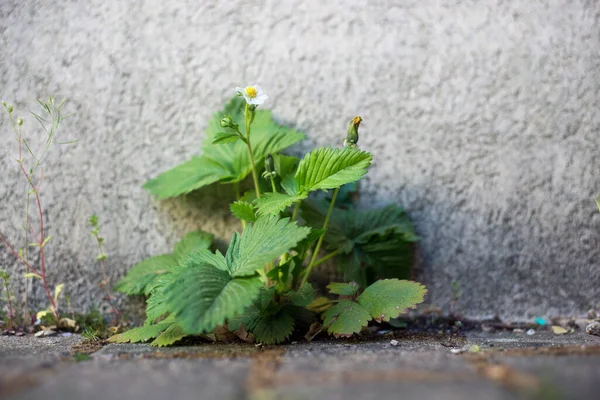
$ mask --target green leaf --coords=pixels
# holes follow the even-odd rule
[[[253,302],[251,306],[245,309],[243,314],[229,321],[228,326],[230,330],[235,331],[239,330],[243,324],[246,330],[254,334],[258,342],[265,344],[273,344],[280,343],[287,339],[292,333],[294,329],[295,323],[294,315],[303,316],[290,307],[285,308],[273,302],[274,291],[272,287],[267,289],[262,289],[259,295]]]
[[[233,215],[237,218],[244,221],[251,222],[255,222],[257,217],[256,216],[253,205],[251,203],[243,201],[236,201],[230,205],[230,209]]]
[[[369,153],[356,149],[348,147],[341,149],[336,149],[329,147],[323,147],[310,152],[301,160],[296,173],[295,178],[297,186],[300,192],[305,194],[311,191],[323,189],[332,189],[359,180],[367,173],[367,169],[371,162],[372,157]]]
[[[283,297],[288,300],[291,304],[302,307],[308,306],[313,302],[314,298],[315,291],[311,284],[306,283],[297,291],[290,291],[284,294]]]
[[[174,282],[181,282],[185,280],[185,278],[181,277],[177,280],[175,280],[171,273],[158,278],[155,286],[150,293],[151,295],[147,300],[145,325],[149,325],[153,324],[170,312],[170,307],[166,300],[168,295],[167,286],[168,285]]]
[[[202,231],[195,231],[187,234],[175,245],[173,254],[165,254],[149,258],[133,266],[124,278],[118,281],[114,288],[114,290],[131,295],[149,295],[151,291],[156,285],[157,280],[163,275],[169,272],[175,267],[182,264],[187,257],[193,252],[209,248],[212,245],[213,235]]]
[[[174,197],[188,193],[221,180],[231,179],[233,177],[230,171],[229,171],[219,163],[207,157],[203,156],[201,157],[195,157],[188,161],[173,168],[146,182],[142,187],[158,198],[163,199]]]
[[[363,293],[357,298],[358,303],[364,307],[377,322],[387,321],[391,318],[395,318],[404,313],[410,308],[415,308],[416,305],[422,302],[427,291],[425,287],[417,282],[394,279],[386,279],[377,281],[365,289]]]
[[[232,276],[241,276],[252,275],[258,270],[264,268],[264,264],[270,262],[275,258],[288,251],[309,234],[310,228],[297,226],[295,222],[290,222],[289,218],[279,219],[275,216],[264,216],[258,218],[256,222],[247,226],[241,236],[235,234],[229,247],[226,257],[228,261],[229,269]]]
[[[229,273],[207,264],[192,266],[189,262],[185,267],[178,268],[171,273],[173,279],[164,286],[163,292],[165,296],[164,300],[168,307],[169,312],[175,315],[177,321],[186,333],[197,334],[213,331],[216,326],[221,325],[229,318],[233,318],[249,306],[259,293],[262,283],[258,276],[232,278]]]
[[[209,233],[199,230],[187,234],[175,245],[173,254],[179,263],[183,262],[192,252],[208,249],[211,247],[213,240],[213,235]]]
[[[170,170],[147,182],[143,187],[159,198],[166,198],[173,197],[190,192],[215,182],[227,182],[231,183],[242,181],[251,171],[251,164],[246,144],[240,140],[230,143],[213,144],[214,140],[219,140],[223,129],[220,125],[220,121],[223,115],[229,115],[242,126],[244,119],[242,110],[245,99],[235,96],[225,107],[223,111],[214,114],[210,121],[206,130],[202,156],[193,159]],[[277,124],[272,118],[270,111],[260,109],[255,112],[255,117],[251,132],[251,137],[255,161],[257,165],[262,165],[263,159],[269,154],[274,154],[304,139],[304,135],[290,128]]]
[[[366,327],[371,319],[371,316],[365,308],[356,302],[351,300],[341,300],[339,303],[331,307],[324,312],[322,316],[324,320],[323,323],[329,333],[333,334],[337,337],[344,336],[348,337],[355,333],[361,332],[362,327]]]
[[[282,179],[288,176],[293,176],[296,170],[297,166],[299,162],[299,158],[292,156],[285,155],[281,154],[275,154],[274,157],[275,170],[278,177]]]
[[[370,210],[347,210],[335,208],[328,226],[324,241],[329,249],[339,249],[338,266],[343,273],[345,280],[357,282],[360,286],[364,287],[379,278],[410,278],[414,257],[414,248],[413,243],[418,240],[413,226],[403,208],[393,205],[382,208]],[[328,204],[322,202],[309,200],[302,203],[302,216],[309,226],[320,228],[323,224],[327,210]]]
[[[164,346],[168,346],[182,339],[187,335],[178,323],[172,323],[169,327],[160,334],[151,344],[153,346],[163,347]]]
[[[248,321],[246,325],[247,330],[254,334],[258,342],[269,345],[270,344],[277,344],[286,340],[293,332],[295,322],[293,318],[286,310],[283,309],[276,313],[269,315],[260,315]]]
[[[213,137],[212,145],[213,144],[223,144],[236,142],[237,140],[241,140],[241,138],[237,133],[231,132],[217,132]]]
[[[140,342],[145,342],[150,340],[154,338],[173,324],[173,321],[167,321],[152,325],[146,325],[139,327],[131,329],[123,333],[115,335],[109,338],[108,341],[114,343],[125,343],[129,342],[133,343]]]
[[[126,276],[119,280],[114,287],[114,290],[131,295],[149,295],[154,285],[155,280],[160,276],[169,272],[178,265],[178,261],[176,257],[170,254],[165,254],[146,259],[135,265],[130,269]]]
[[[356,283],[352,282],[348,283],[342,283],[332,282],[327,285],[327,289],[328,289],[330,293],[345,296],[352,296],[357,293],[359,287]]]
[[[257,212],[259,216],[266,215],[279,215],[279,213],[295,203],[307,197],[306,195],[298,196],[291,196],[287,194],[274,192],[270,192],[262,195],[261,198],[256,200]]]

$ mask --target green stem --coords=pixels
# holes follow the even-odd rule
[[[328,254],[315,262],[314,266],[317,266],[323,263],[333,257],[339,254],[340,250],[341,249],[338,249]]]
[[[300,285],[301,288],[306,282],[311,272],[315,265],[315,261],[322,244],[326,232],[324,232],[322,236],[319,239],[312,255],[310,263],[305,272],[305,274]],[[340,189],[336,188],[334,191],[330,205],[322,229],[326,231],[328,225],[331,217],[336,200],[338,194]]]
[[[301,200],[299,200],[295,205],[291,219],[291,221],[295,221],[297,216],[298,211],[301,203]]]
[[[272,190],[273,193],[277,193],[277,191],[275,183],[273,176],[270,177],[270,178]]]
[[[240,199],[240,191],[239,182],[235,182],[234,184],[234,188],[236,197],[236,201],[239,201]],[[241,221],[242,229],[244,230],[246,227],[246,221],[244,220],[239,220]]]
[[[260,198],[260,191],[258,181],[258,177],[256,169],[254,156],[250,140],[250,128],[251,126],[249,110],[249,106],[246,102],[245,113],[245,118],[246,138],[246,142],[248,149],[252,168],[252,172],[254,183],[257,198]]]

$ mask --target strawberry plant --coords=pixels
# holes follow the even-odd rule
[[[230,205],[231,213],[241,220],[242,232],[235,232],[225,254],[211,250],[212,235],[194,231],[177,244],[173,253],[153,257],[138,264],[115,286],[115,290],[134,295],[148,295],[146,325],[112,337],[112,342],[136,342],[152,340],[152,345],[169,345],[187,336],[216,334],[225,330],[267,344],[281,343],[296,333],[323,330],[334,336],[349,336],[359,332],[372,320],[379,322],[395,318],[423,300],[426,290],[421,284],[408,280],[413,259],[413,243],[418,239],[404,209],[394,205],[367,211],[355,209],[350,198],[359,180],[367,174],[373,156],[358,147],[358,130],[362,120],[359,116],[351,120],[343,147],[321,147],[310,152],[300,159],[280,152],[305,138],[303,134],[274,122],[270,112],[258,108],[267,97],[257,85],[237,89],[238,93],[209,123],[202,154],[148,181],[143,187],[158,198],[176,197],[216,182],[233,184],[238,199]],[[335,258],[346,282],[332,282],[327,288],[336,298],[316,297],[310,279],[316,267]],[[253,189],[241,195],[240,184],[251,174]]]

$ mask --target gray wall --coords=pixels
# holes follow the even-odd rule
[[[445,306],[451,298],[451,282],[456,279],[463,293],[459,307],[469,316],[499,315],[514,318],[584,312],[600,295],[600,215],[591,198],[600,190],[599,112],[600,66],[600,4],[596,1],[499,1],[225,1],[2,1],[0,5],[0,98],[16,103],[32,141],[42,138],[27,110],[34,108],[33,99],[52,93],[70,98],[68,108],[77,115],[63,126],[62,139],[81,139],[77,144],[55,148],[45,164],[46,178],[43,197],[51,240],[50,280],[66,283],[77,308],[97,301],[100,275],[86,221],[96,211],[103,222],[110,265],[116,278],[139,259],[167,251],[186,231],[201,227],[227,240],[238,226],[225,207],[206,194],[159,203],[141,189],[144,180],[198,153],[208,117],[222,105],[237,85],[260,82],[271,98],[267,104],[279,119],[306,132],[311,139],[294,150],[341,143],[349,117],[360,114],[365,120],[360,144],[375,154],[375,162],[363,186],[365,205],[399,202],[407,208],[421,236],[422,279],[430,289],[429,302]],[[0,230],[13,238],[22,222],[24,186],[13,159],[16,144],[3,114],[0,134],[2,181],[0,188]],[[0,263],[15,271],[14,260],[1,247]],[[220,187],[222,195],[231,198],[227,187]],[[43,300],[38,286],[32,296]]]

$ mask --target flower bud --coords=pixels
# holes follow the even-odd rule
[[[358,130],[359,126],[362,121],[362,117],[358,116],[352,119],[348,129],[347,136],[344,142],[344,146],[352,147],[352,148],[356,147],[359,139]]]
[[[249,116],[250,124],[252,124],[254,120],[255,116],[255,111],[257,107],[257,105],[255,104],[250,104],[248,107]]]
[[[7,107],[7,103],[4,101],[2,101],[2,106]]]
[[[265,170],[270,174],[276,174],[273,156],[270,153],[265,159]]]
[[[13,107],[12,105],[8,105],[7,108],[8,112],[11,113],[13,112]]]
[[[235,129],[239,126],[232,120],[231,116],[225,116],[221,119],[220,124],[220,126],[224,128],[230,128]]]
[[[18,118],[17,120],[17,124],[20,126],[22,126],[24,122],[25,121],[21,118]]]

